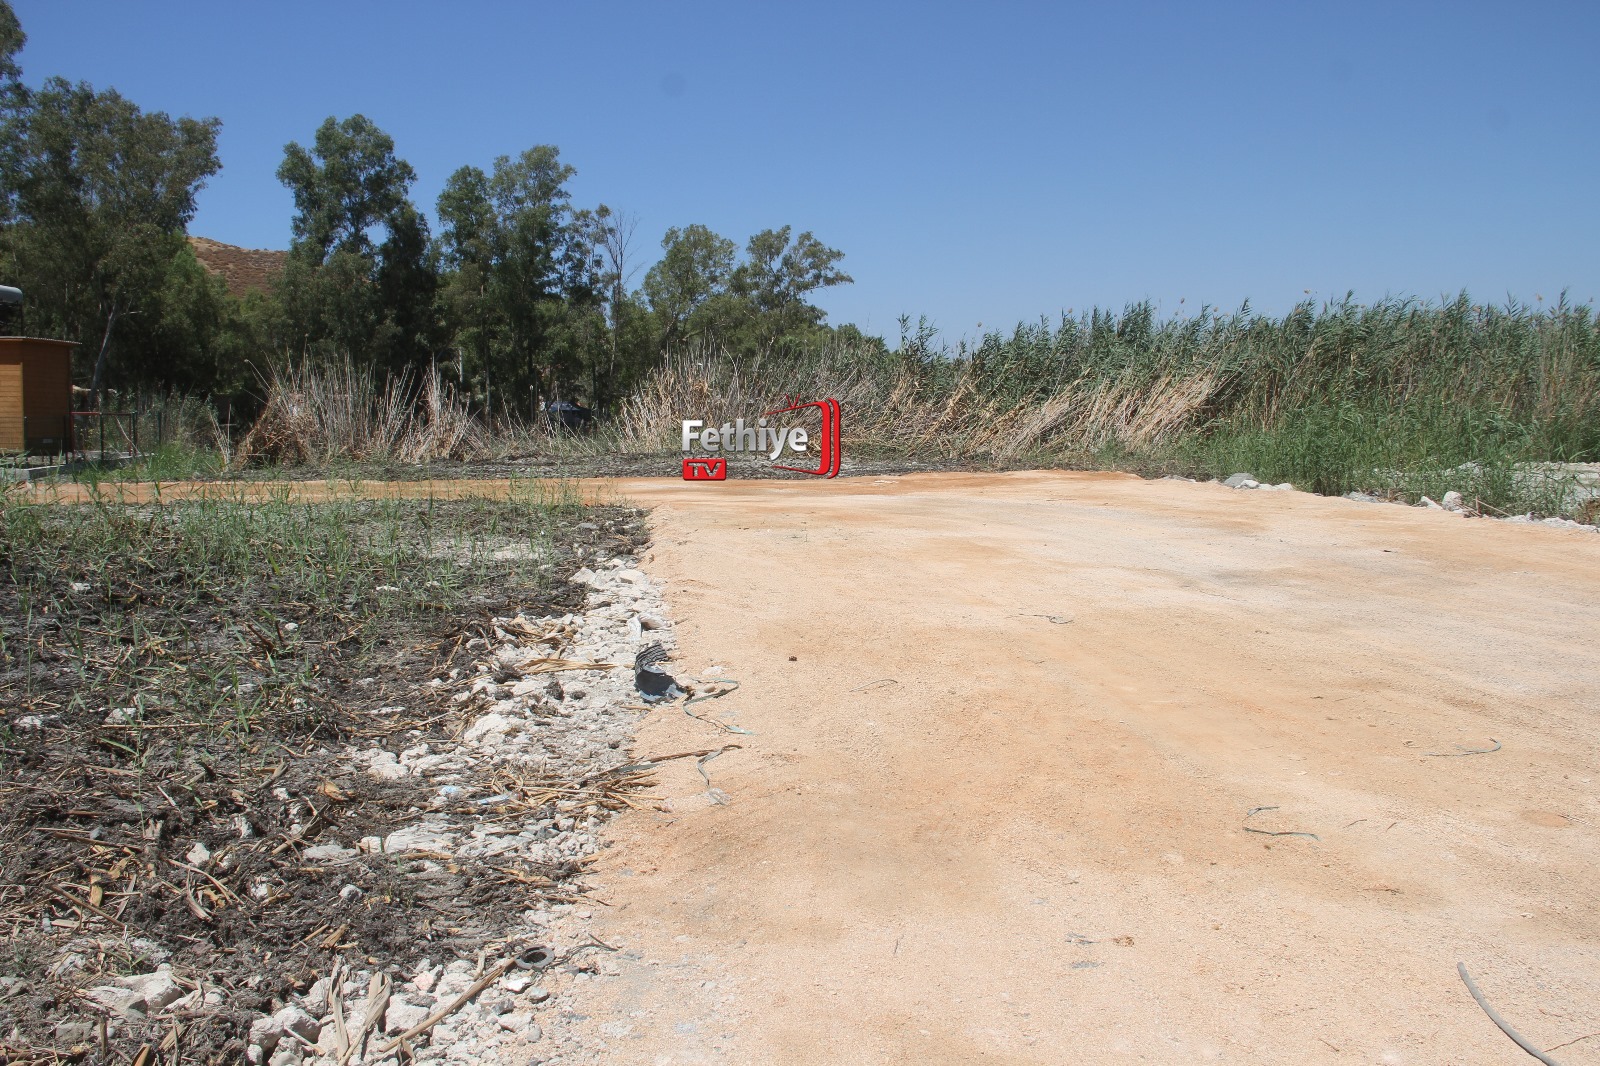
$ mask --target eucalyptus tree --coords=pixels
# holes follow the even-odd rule
[[[292,193],[295,207],[290,255],[278,288],[294,346],[305,352],[343,357],[391,371],[420,367],[432,356],[437,332],[433,309],[438,277],[429,260],[429,227],[408,196],[416,174],[409,164],[396,156],[393,139],[368,118],[358,113],[341,121],[329,116],[318,128],[310,149],[291,141],[276,174]]]

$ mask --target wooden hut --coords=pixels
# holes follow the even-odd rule
[[[40,451],[45,452],[66,452],[72,448],[72,400],[71,361],[76,342],[24,337],[0,337],[0,452]]]

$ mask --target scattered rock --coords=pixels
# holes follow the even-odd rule
[[[284,1031],[274,1016],[258,1017],[251,1025],[247,1039],[248,1048],[247,1059],[253,1064],[265,1063],[282,1039]]]
[[[272,1021],[280,1033],[291,1033],[312,1044],[317,1042],[321,1029],[321,1024],[302,1008],[290,1005],[281,1009],[272,1016]]]
[[[57,1043],[66,1047],[91,1043],[97,1037],[97,1025],[88,1021],[61,1021],[54,1028],[54,1035]]]
[[[396,780],[409,775],[409,769],[401,764],[397,756],[393,753],[387,751],[379,750],[371,753],[368,757],[367,773],[381,780]]]
[[[1462,494],[1456,491],[1452,490],[1447,492],[1442,496],[1441,504],[1444,509],[1451,511],[1462,511],[1464,501]]]
[[[184,993],[184,988],[174,979],[169,966],[163,965],[150,974],[118,978],[115,983],[138,993],[144,1001],[146,1010],[153,1013],[162,1010],[180,998]]]
[[[193,866],[203,868],[211,861],[211,853],[204,843],[196,841],[191,847],[186,854],[185,858],[186,862]]]
[[[173,977],[169,967],[163,965],[154,973],[117,978],[113,984],[89,989],[85,994],[90,1000],[99,1004],[111,1013],[130,1018],[139,1018],[162,1010],[176,1002],[184,995],[184,989]]]
[[[132,1019],[142,1019],[146,1013],[145,999],[139,993],[124,987],[114,986],[98,986],[87,990],[84,994],[86,998],[102,1007],[111,1014]]]
[[[1227,487],[1238,489],[1256,489],[1261,484],[1248,473],[1235,473],[1224,480],[1223,484]]]
[[[437,852],[450,852],[454,846],[455,836],[442,826],[425,822],[401,828],[384,839],[382,852],[391,854],[414,851]]]
[[[537,1040],[542,1034],[534,1022],[531,1012],[518,1011],[500,1015],[497,1019],[498,1025],[504,1030],[521,1035],[526,1039]]]
[[[479,717],[466,732],[462,738],[468,742],[481,742],[488,737],[506,734],[516,728],[516,723],[502,714],[490,713]]]
[[[427,1007],[411,1003],[402,995],[396,994],[391,997],[384,1019],[385,1031],[390,1034],[399,1034],[419,1024],[428,1017],[430,1011]]]
[[[325,1016],[330,1009],[331,1001],[332,982],[330,977],[322,977],[316,981],[302,998],[302,1003],[306,1011],[319,1018]]]

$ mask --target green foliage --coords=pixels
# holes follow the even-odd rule
[[[219,169],[215,148],[220,122],[147,113],[115,92],[51,77],[38,92],[7,95],[7,222],[0,245],[7,273],[33,297],[28,308],[31,330],[78,341],[93,355],[92,390],[105,383],[114,342],[126,339],[128,351],[114,378],[137,381],[159,357],[151,322],[162,317],[160,295],[175,260],[184,252],[183,233],[204,180]]]
[[[427,223],[408,198],[415,171],[395,155],[393,140],[362,114],[339,121],[330,116],[317,130],[311,149],[291,141],[276,176],[292,192],[295,204],[289,262],[277,287],[283,310],[276,337],[280,351],[331,358],[344,357],[394,373],[425,367],[433,355],[438,333],[433,309],[438,279],[428,259],[429,239]]]
[[[442,306],[456,342],[457,375],[486,409],[532,414],[545,398],[574,395],[588,371],[600,364],[608,350],[609,331],[601,311],[607,284],[600,251],[609,233],[609,211],[573,210],[566,185],[576,171],[561,162],[557,148],[541,144],[514,157],[497,157],[491,173],[467,165],[450,176],[436,204],[442,228],[435,252],[444,269]]]
[[[734,242],[718,235],[703,225],[693,224],[682,230],[670,227],[661,243],[663,255],[646,276],[641,290],[660,323],[662,345],[670,348],[686,341],[707,340],[716,323],[716,313],[701,313],[715,296],[726,294],[734,271],[737,248]]]
[[[816,290],[853,281],[836,267],[844,253],[824,246],[808,231],[791,240],[792,227],[761,231],[748,240],[743,261],[736,261],[736,243],[699,224],[669,230],[662,241],[663,257],[648,273],[641,290],[657,320],[657,345],[661,354],[687,345],[718,346],[749,358],[769,355],[781,347],[816,346],[827,341],[830,333],[822,325],[825,313],[807,301]]]

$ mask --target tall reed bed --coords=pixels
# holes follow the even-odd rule
[[[676,451],[683,418],[722,423],[782,406],[787,398],[835,397],[843,405],[846,456],[892,458],[931,464],[1066,465],[1214,477],[1239,471],[1325,493],[1361,490],[1438,495],[1450,487],[1498,508],[1572,513],[1584,502],[1560,472],[1530,464],[1600,461],[1600,321],[1589,306],[1478,305],[1463,296],[1452,301],[1306,302],[1280,317],[1205,308],[1194,314],[1160,318],[1148,303],[1043,321],[953,347],[934,347],[923,329],[891,351],[880,345],[836,345],[746,359],[714,348],[675,352],[594,433],[578,436],[519,421],[482,422],[438,373],[384,381],[351,366],[280,368],[268,379],[266,411],[238,446],[238,458],[296,464],[495,459],[515,454],[558,453],[571,457]]]
[[[988,335],[974,345],[932,350],[925,335],[903,341],[898,351],[825,349],[754,361],[706,351],[674,355],[625,404],[616,425],[621,442],[632,449],[673,448],[679,419],[691,417],[721,422],[771,408],[784,396],[835,396],[845,408],[846,451],[921,459],[1106,466],[1210,476],[1242,470],[1327,493],[1364,489],[1420,492],[1446,483],[1488,501],[1556,507],[1545,476],[1534,501],[1513,468],[1522,463],[1600,461],[1600,333],[1592,308],[1560,302],[1550,308],[1476,305],[1465,296],[1441,304],[1401,300],[1300,305],[1280,318],[1203,308],[1198,314],[1159,320],[1149,304],[1132,305],[1119,314],[1098,310]]]

